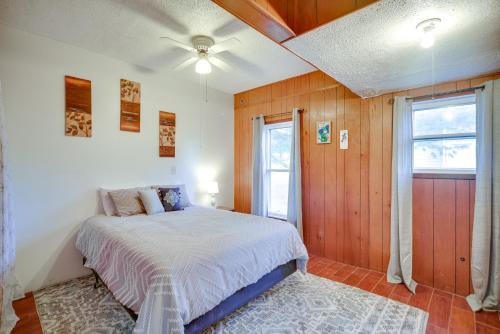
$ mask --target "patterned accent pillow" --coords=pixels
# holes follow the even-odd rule
[[[137,190],[135,191],[147,190],[151,188],[149,187],[134,187],[136,188],[120,189],[110,189],[100,188],[99,191],[100,196],[103,209],[107,217],[108,216],[117,216],[119,215],[113,200],[110,194],[110,192],[116,191]]]
[[[140,199],[139,191],[136,189],[124,189],[120,190],[110,191],[109,194],[113,201],[115,205],[118,216],[128,216],[140,214],[145,212],[145,210]]]
[[[181,200],[181,207],[183,208],[191,206],[191,204],[186,191],[186,187],[185,184],[164,184],[162,185],[153,185],[152,188],[157,190],[159,192],[160,187],[161,188],[179,188],[180,192]]]
[[[181,205],[181,196],[180,189],[177,187],[173,188],[159,188],[159,193],[161,200],[161,201],[166,212],[183,210],[183,207]]]

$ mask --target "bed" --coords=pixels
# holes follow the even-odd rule
[[[262,217],[220,210],[190,206],[184,210],[153,215],[139,215],[127,217],[97,216],[88,219],[82,226],[78,234],[76,245],[86,260],[85,266],[94,270],[119,302],[137,314],[137,318],[134,333],[197,333],[212,324],[266,290],[297,269],[305,273],[308,256],[304,245],[294,227],[289,223]]]

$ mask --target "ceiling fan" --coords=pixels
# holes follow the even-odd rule
[[[221,52],[226,51],[240,44],[240,41],[236,38],[230,38],[219,43],[215,44],[213,39],[207,36],[198,35],[191,38],[192,45],[190,46],[175,40],[168,37],[161,37],[161,39],[165,39],[175,46],[193,53],[192,56],[184,60],[173,68],[175,70],[181,70],[196,62],[195,71],[200,74],[209,74],[212,70],[211,64],[225,71],[229,71],[232,68],[226,62],[215,56],[217,54]]]

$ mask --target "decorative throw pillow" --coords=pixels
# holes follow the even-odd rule
[[[153,189],[147,189],[149,190],[145,190],[139,191],[140,198],[145,209],[148,215],[151,215],[163,212],[165,212],[162,202],[161,202],[157,191]]]
[[[99,188],[99,193],[103,209],[106,216],[117,216],[119,215],[116,208],[113,200],[110,194],[110,192],[122,190],[134,190],[138,191],[143,190],[147,190],[151,188],[149,187],[134,187],[136,188],[114,189]]]
[[[159,191],[160,188],[179,188],[180,192],[180,196],[181,198],[180,200],[181,204],[180,204],[182,208],[188,207],[192,205],[191,204],[189,200],[188,195],[186,191],[186,187],[185,184],[172,184],[168,185],[155,185],[151,187]]]
[[[183,208],[181,205],[181,198],[180,189],[177,187],[173,188],[159,188],[159,191],[162,203],[164,208],[166,212],[182,210]]]
[[[139,192],[137,189],[126,189],[122,190],[109,191],[109,194],[111,197],[115,206],[118,216],[128,216],[140,214],[145,212],[145,210],[140,199]]]

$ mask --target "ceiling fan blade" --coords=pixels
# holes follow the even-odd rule
[[[157,51],[159,52],[152,53],[144,57],[137,60],[136,64],[152,70],[156,70],[161,68],[165,66],[172,67],[173,64],[177,64],[189,57],[184,49],[177,48],[173,48],[168,46],[163,46]]]
[[[159,37],[162,39],[168,40],[170,43],[180,48],[187,50],[187,51],[196,52],[196,51],[193,47],[180,42],[171,38],[167,37]]]
[[[259,66],[231,52],[224,52],[217,55],[217,58],[226,62],[232,65],[232,67],[237,68],[248,73],[257,74],[264,74],[263,69]]]
[[[231,70],[231,66],[224,61],[220,59],[213,56],[210,56],[208,59],[213,65],[223,70],[224,71],[228,72]]]
[[[249,28],[249,26],[245,24],[241,21],[238,19],[234,18],[228,22],[213,31],[213,35],[220,38],[227,37],[235,34],[241,31],[245,30]]]
[[[198,57],[190,57],[179,64],[173,67],[173,70],[178,71],[179,71],[187,67],[192,64],[198,60]]]
[[[218,43],[214,45],[209,48],[209,52],[212,54],[216,54],[233,48],[241,44],[241,43],[238,39],[233,37],[233,38],[228,39]]]

